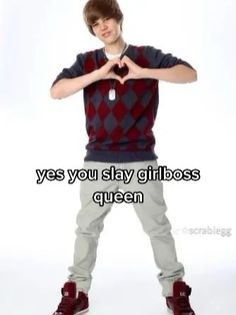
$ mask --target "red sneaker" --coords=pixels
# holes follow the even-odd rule
[[[62,297],[60,304],[59,303],[57,310],[52,314],[55,315],[76,315],[84,313],[89,310],[89,306],[88,295],[81,291],[78,293],[78,297],[76,299],[76,283],[71,281],[65,283],[63,288],[61,289]]]
[[[189,300],[189,296],[191,293],[191,288],[183,281],[175,281],[173,285],[173,296],[166,297],[166,304],[168,308],[172,311],[174,315],[195,315],[195,313],[191,307],[190,304]]]

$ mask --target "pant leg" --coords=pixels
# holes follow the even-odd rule
[[[112,204],[106,203],[102,206],[94,202],[92,198],[94,192],[99,191],[118,191],[118,186],[116,182],[108,181],[101,181],[101,173],[102,169],[107,168],[109,164],[101,162],[84,162],[84,169],[98,169],[98,180],[94,181],[90,181],[88,180],[80,182],[80,190],[81,208],[78,213],[76,221],[77,221],[76,237],[74,251],[74,261],[73,266],[69,267],[70,274],[68,279],[76,282],[77,290],[81,290],[87,293],[91,286],[92,276],[91,274],[94,268],[96,260],[97,248],[99,236],[104,226],[103,220],[111,209]]]
[[[162,287],[162,296],[170,296],[173,294],[172,287],[173,282],[178,279],[182,279],[185,273],[183,263],[178,262],[176,253],[175,244],[171,231],[171,225],[166,215],[167,207],[163,197],[163,186],[161,181],[149,181],[144,184],[139,184],[137,180],[137,171],[146,168],[150,165],[154,168],[158,167],[156,160],[152,161],[124,163],[126,169],[134,169],[135,172],[129,185],[123,183],[121,188],[125,191],[139,191],[143,192],[144,198],[144,203],[134,203],[134,209],[142,224],[144,231],[149,235],[156,265],[161,271],[157,276],[158,279]]]

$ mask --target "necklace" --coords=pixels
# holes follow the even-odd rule
[[[115,88],[116,82],[114,81],[116,81],[114,78],[113,82],[110,83],[110,88],[108,94],[108,98],[110,101],[114,101],[116,98],[116,92]],[[125,45],[120,55],[120,59],[126,50],[127,50],[128,46],[125,42]],[[106,56],[106,54],[105,47],[104,49],[103,47],[103,51]]]

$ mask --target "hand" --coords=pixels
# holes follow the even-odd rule
[[[121,77],[121,82],[122,84],[126,81],[130,79],[138,79],[142,78],[142,74],[143,68],[139,66],[131,60],[128,56],[124,56],[121,61],[121,63],[122,67],[127,66],[128,68],[128,74],[122,78]]]
[[[115,66],[118,66],[120,69],[122,66],[122,64],[120,58],[115,58],[106,62],[102,67],[97,70],[98,78],[98,80],[112,79],[116,79],[117,80],[123,85],[121,76],[117,75],[113,70]]]

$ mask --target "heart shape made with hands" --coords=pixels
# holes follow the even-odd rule
[[[117,64],[113,67],[113,71],[114,73],[122,78],[123,78],[129,73],[129,69],[125,63],[124,66],[120,68],[118,64]]]

